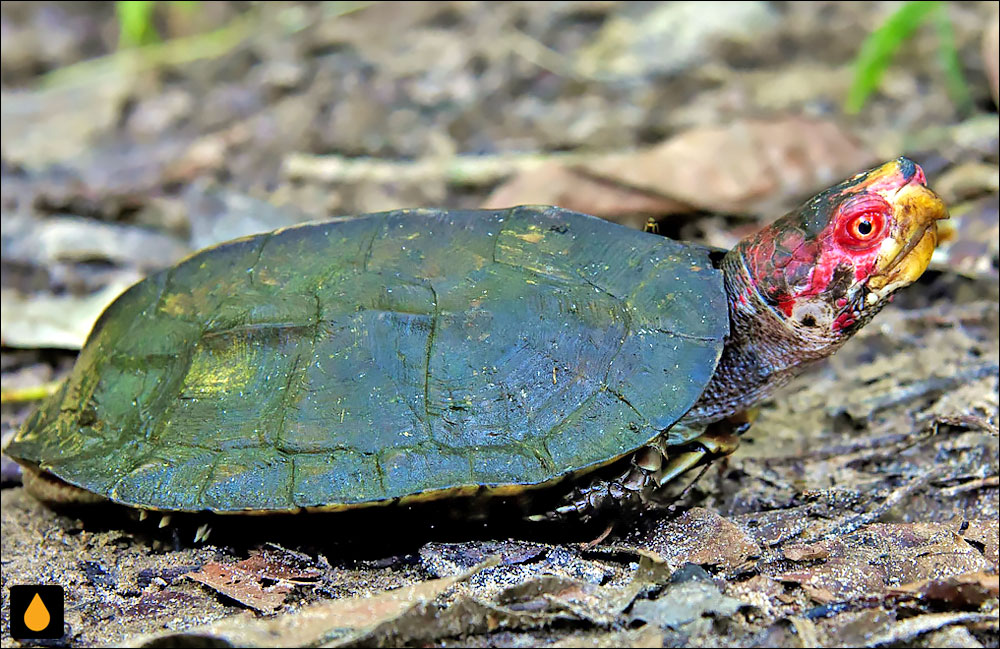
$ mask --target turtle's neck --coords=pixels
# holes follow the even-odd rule
[[[754,287],[744,263],[741,243],[725,255],[721,263],[729,303],[730,332],[715,372],[701,397],[680,422],[685,425],[698,426],[720,420],[742,412],[769,396],[816,361],[832,354],[845,340],[825,335],[816,335],[817,329],[807,330],[790,326],[789,321],[767,304]]]

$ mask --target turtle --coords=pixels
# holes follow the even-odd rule
[[[809,365],[834,353],[900,290],[924,273],[937,242],[936,222],[949,214],[918,165],[902,156],[836,184],[726,251],[627,228],[592,216],[548,205],[486,210],[398,210],[305,224],[235,240],[204,250],[135,284],[108,307],[96,322],[66,382],[26,420],[5,451],[23,466],[27,489],[48,501],[106,501],[159,512],[264,513],[349,510],[378,505],[470,497],[488,499],[558,492],[553,505],[532,519],[589,518],[614,508],[648,506],[676,476],[734,451],[750,421],[745,414]]]

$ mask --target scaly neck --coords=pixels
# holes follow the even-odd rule
[[[725,255],[721,263],[729,302],[730,332],[714,375],[700,398],[682,420],[682,425],[697,426],[717,421],[742,412],[770,395],[800,373],[813,362],[832,354],[845,341],[826,332],[796,327],[769,306],[754,287],[743,260],[742,243]]]

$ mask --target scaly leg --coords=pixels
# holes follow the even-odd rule
[[[575,517],[585,521],[602,511],[613,508],[626,508],[638,506],[644,500],[643,495],[656,487],[656,473],[662,469],[664,457],[662,451],[655,446],[647,446],[634,453],[627,469],[619,475],[611,479],[597,479],[575,488],[563,498],[564,504],[546,513],[529,516],[528,519],[533,521],[560,520]]]
[[[701,435],[681,447],[677,453],[671,455],[665,467],[658,472],[656,476],[657,487],[662,487],[687,471],[699,465],[733,453],[739,446],[739,434],[750,426],[747,422],[741,429],[712,425]]]
[[[571,516],[586,520],[609,509],[633,509],[650,502],[650,497],[680,475],[697,466],[734,452],[739,446],[739,435],[747,430],[755,417],[756,412],[748,412],[740,416],[712,424],[699,435],[692,432],[687,443],[668,445],[666,434],[635,453],[627,469],[614,479],[597,479],[581,487],[576,487],[566,496],[564,504],[547,513],[529,516],[530,521],[561,520]],[[677,431],[671,431],[675,434],[670,436],[676,439]]]

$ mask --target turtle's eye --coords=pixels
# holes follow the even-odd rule
[[[842,246],[855,250],[861,250],[869,248],[881,242],[886,226],[891,207],[887,202],[875,195],[862,195],[852,199],[841,206],[836,234],[837,240]]]
[[[862,241],[869,239],[874,235],[874,226],[872,222],[876,220],[873,215],[865,214],[854,218],[849,226],[851,236],[857,240]]]

